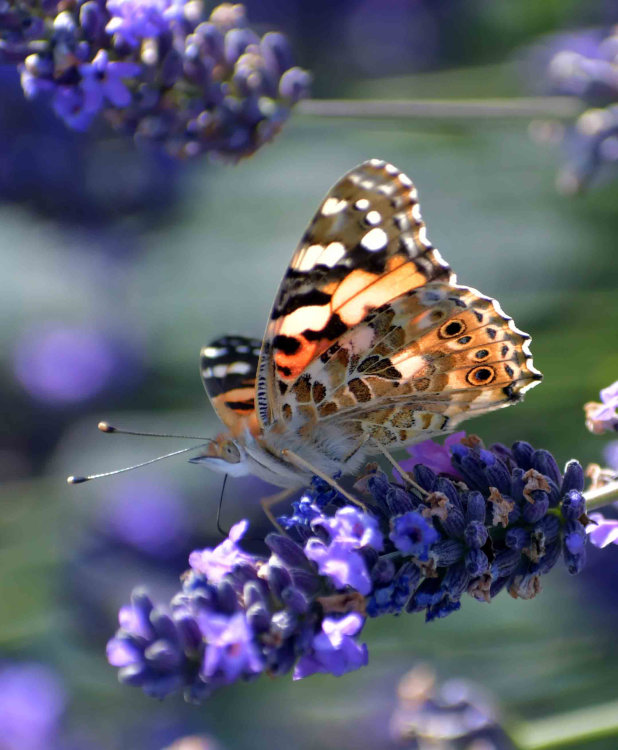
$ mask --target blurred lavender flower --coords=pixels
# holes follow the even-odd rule
[[[49,750],[55,742],[61,717],[65,709],[66,699],[63,686],[53,671],[44,665],[35,663],[6,663],[0,666],[0,746],[4,750]]]
[[[166,155],[154,149],[136,149],[121,136],[114,136],[108,128],[99,128],[88,134],[78,134],[68,130],[43,100],[30,101],[24,98],[15,65],[0,64],[0,95],[3,105],[0,109],[0,200],[18,202],[65,223],[81,224],[104,224],[108,229],[111,222],[128,216],[160,220],[173,209],[178,192],[179,166]],[[118,253],[132,246],[126,227],[122,238],[115,237],[108,244]]]
[[[444,750],[471,750],[475,748],[486,750],[514,750],[514,745],[501,727],[498,714],[490,699],[476,684],[460,679],[452,679],[437,685],[435,673],[427,667],[417,666],[403,677],[398,686],[398,705],[391,718],[390,727],[391,735],[398,745],[413,750],[434,750],[438,747]]]
[[[14,357],[14,370],[16,378],[31,395],[40,400],[52,404],[64,404],[77,403],[90,399],[102,391],[112,382],[116,374],[127,362],[122,347],[101,331],[89,326],[57,324],[38,327],[25,332],[17,342]]]
[[[170,745],[165,747],[163,750],[221,750],[221,746],[211,738],[203,735],[193,735],[179,738]]]
[[[546,89],[551,93],[580,98],[585,108],[572,126],[564,132],[563,137],[566,146],[568,162],[558,175],[558,188],[567,194],[581,191],[607,166],[613,167],[614,173],[618,162],[618,26],[607,31],[597,30],[585,30],[569,35],[561,35],[548,41],[546,47],[548,60],[545,73]]]
[[[145,141],[162,143],[174,157],[192,157],[205,152],[233,161],[249,155],[275,135],[289,115],[292,105],[307,95],[311,76],[293,65],[291,51],[284,35],[270,31],[261,38],[249,28],[243,6],[223,2],[207,17],[202,0],[78,0],[70,5],[53,3],[35,5],[23,0],[0,10],[0,62],[19,63],[23,89],[28,97],[44,96],[51,99],[55,111],[72,130],[86,130],[101,112],[115,128]]]
[[[568,463],[563,475],[551,454],[519,441],[510,449],[498,444],[486,450],[479,438],[469,437],[451,444],[451,467],[441,476],[430,466],[417,463],[412,472],[418,487],[405,487],[390,481],[374,464],[357,484],[369,494],[367,513],[349,505],[320,479],[306,495],[304,510],[284,519],[290,536],[272,533],[264,539],[271,552],[269,558],[244,552],[240,546],[247,522],[234,525],[229,538],[216,548],[192,553],[190,570],[183,578],[183,590],[173,598],[169,611],[155,605],[143,591],[135,592],[131,605],[120,610],[120,628],[108,645],[109,662],[120,668],[119,679],[160,697],[180,688],[191,701],[205,698],[217,687],[237,679],[251,679],[265,671],[274,676],[294,670],[295,679],[320,671],[340,675],[367,663],[367,649],[358,641],[367,615],[423,611],[428,622],[456,611],[465,592],[480,601],[490,601],[505,587],[513,598],[530,599],[540,591],[540,580],[562,556],[570,573],[580,572],[585,560],[584,472],[575,460]],[[465,478],[456,484],[446,476],[455,474]],[[439,468],[444,468],[443,456],[437,451]]]
[[[611,385],[601,390],[600,393],[601,403],[593,402],[588,402],[584,407],[586,415],[586,425],[589,430],[596,434],[602,434],[608,431],[618,431],[618,380]]]
[[[611,544],[618,544],[618,520],[605,518],[601,513],[592,513],[589,517],[591,522],[586,530],[592,544],[597,547],[603,548]]]
[[[190,523],[184,499],[175,488],[159,480],[155,481],[142,477],[121,477],[116,491],[112,497],[106,492],[100,505],[98,525],[107,535],[142,552],[159,557],[166,557],[188,536]]]

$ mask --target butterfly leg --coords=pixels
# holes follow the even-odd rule
[[[405,481],[419,491],[423,495],[428,495],[427,491],[418,484],[399,464],[386,449],[382,444],[377,441],[374,441],[383,454],[391,464],[398,472]]]
[[[265,498],[260,499],[260,504],[262,509],[269,520],[277,530],[280,533],[285,535],[286,533],[275,518],[271,510],[272,506],[287,499],[297,491],[297,488],[286,488],[281,491]]]
[[[293,452],[288,449],[283,449],[281,452],[282,457],[299,468],[309,471],[322,479],[343,496],[352,503],[360,508],[367,513],[367,508],[364,504],[349,493],[331,477],[326,474]]]

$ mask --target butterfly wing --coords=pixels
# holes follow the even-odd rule
[[[319,363],[312,363],[307,374],[312,380],[312,404],[322,427],[328,421],[337,431],[367,443],[368,451],[375,442],[389,447],[401,446],[454,430],[461,421],[515,403],[542,378],[533,365],[529,349],[529,336],[518,329],[495,301],[470,288],[431,281],[427,286],[409,292],[368,315],[361,324],[344,335]],[[370,343],[361,355],[356,353],[354,342],[360,339]],[[314,399],[323,393],[325,398],[318,405]]]
[[[214,341],[200,351],[200,372],[206,392],[216,412],[223,423],[229,428],[233,435],[239,434],[247,426],[253,429],[257,426],[255,412],[255,398],[256,376],[261,345],[261,341],[254,339],[236,336],[225,336]]]
[[[258,414],[262,429],[286,424],[309,439],[312,431],[328,426],[359,444],[371,440],[384,445],[402,445],[454,429],[460,420],[513,403],[541,377],[532,364],[526,335],[517,329],[495,301],[456,283],[454,274],[427,239],[414,186],[409,179],[390,164],[371,159],[344,176],[327,195],[299,245],[277,295],[261,353],[257,391]]]
[[[260,362],[257,392],[258,416],[263,429],[283,417],[283,397],[306,369],[343,335],[361,323],[367,314],[410,290],[435,280],[455,282],[455,275],[427,239],[418,203],[417,192],[411,180],[392,165],[374,158],[358,166],[338,181],[325,198],[301,240],[276,296],[266,332]]]

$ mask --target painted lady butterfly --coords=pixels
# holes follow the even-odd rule
[[[357,472],[368,455],[451,432],[464,420],[516,402],[543,377],[533,366],[528,344],[530,337],[516,328],[494,300],[456,282],[455,274],[428,240],[412,180],[390,164],[373,158],[350,171],[328,193],[300,242],[276,296],[263,342],[239,337],[220,338],[201,351],[201,372],[205,388],[226,429],[195,461],[232,475],[255,474],[280,487],[301,488],[317,473],[335,485],[334,475]]]

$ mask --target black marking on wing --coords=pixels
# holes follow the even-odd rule
[[[200,358],[200,371],[208,395],[212,398],[239,388],[254,387],[256,376],[260,351],[262,342],[257,339],[238,336],[225,336],[215,340],[201,351]],[[235,404],[232,408],[237,408],[241,410],[249,409],[248,403],[241,405]]]

